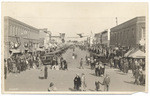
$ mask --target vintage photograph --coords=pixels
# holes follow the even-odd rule
[[[2,33],[2,52],[1,59],[2,91],[4,93],[43,93],[66,93],[83,93],[87,94],[90,93],[99,94],[111,92],[115,94],[120,93],[124,93],[147,92],[148,80],[147,81],[148,67],[147,54],[148,50],[147,48],[148,44],[147,40],[148,24],[148,3],[144,2],[2,2],[2,13],[1,17]]]

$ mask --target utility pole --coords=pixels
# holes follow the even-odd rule
[[[116,16],[116,27],[118,24],[118,18]]]

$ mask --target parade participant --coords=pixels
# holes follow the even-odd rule
[[[50,92],[53,91],[57,91],[57,89],[58,88],[54,87],[54,83],[52,81],[49,85],[48,91]]]
[[[104,76],[105,66],[100,60],[99,65],[99,76]]]
[[[27,69],[30,69],[29,65],[28,58],[26,58],[26,63]]]
[[[139,74],[139,69],[138,67],[135,71],[135,75],[133,76],[135,76],[135,80],[134,84],[135,84],[139,85],[140,83],[139,78],[140,72]]]
[[[16,63],[17,65],[17,69],[20,74],[21,71],[21,63],[20,65],[21,61],[20,57],[19,56]]]
[[[126,58],[124,64],[125,68],[125,72],[127,75],[128,71],[128,60]]]
[[[68,66],[66,60],[62,61],[64,62],[64,70],[68,70]]]
[[[48,69],[46,65],[44,68],[44,79],[47,79],[48,75]]]
[[[11,60],[13,59],[9,58],[7,59],[8,69],[8,73],[12,72],[12,64]]]
[[[75,59],[75,54],[73,53],[72,55],[72,59]]]
[[[74,89],[77,91],[79,91],[79,89],[81,85],[81,79],[77,73],[76,76],[74,79]]]
[[[85,75],[86,74],[82,73],[81,80],[81,91],[86,91],[86,87],[87,87],[85,80]]]
[[[123,65],[124,61],[123,63],[123,58],[120,58],[120,71],[123,71]]]
[[[57,64],[56,63],[55,70],[59,70],[59,65]]]
[[[112,58],[109,60],[110,68],[112,68],[114,64],[113,63],[113,59]]]
[[[131,57],[128,61],[129,65],[129,69],[133,70],[132,69],[132,65],[133,63]]]
[[[7,61],[8,60],[4,59],[4,77],[6,80],[7,76],[7,68],[8,70],[7,65]]]
[[[118,67],[117,66],[117,57],[115,55],[114,60],[114,68]]]
[[[90,57],[88,57],[87,61],[88,59],[87,64],[89,67],[90,63]]]
[[[61,57],[60,60],[60,69],[63,69],[63,57]]]
[[[135,63],[135,59],[132,59],[132,72],[133,76],[135,76],[135,72],[136,68]]]
[[[85,58],[87,66],[88,64],[88,56],[86,54]]]
[[[94,69],[97,61],[95,58],[94,61],[92,64],[92,69]]]
[[[83,58],[81,58],[80,63],[80,67],[78,68],[82,69],[80,68],[84,69],[83,66]]]
[[[90,58],[90,66],[92,70],[92,66],[94,62],[93,57],[92,55]]]
[[[109,91],[110,79],[109,75],[107,73],[103,81],[102,85],[104,85],[104,91]]]
[[[98,91],[100,90],[100,82],[99,81],[95,81],[95,90]]]
[[[40,74],[39,79],[44,79],[44,73],[43,75],[44,71],[43,73],[43,68],[40,69]]]
[[[38,57],[39,69],[41,67],[43,63],[42,62],[42,61],[40,57]],[[33,66],[33,64],[31,65]],[[32,67],[32,68],[33,68],[34,67]]]
[[[141,67],[140,71],[140,75],[139,82],[140,80],[140,85],[144,85],[145,83],[145,71],[141,69],[143,68]]]
[[[99,62],[98,71],[98,75],[101,76],[102,72],[102,62]]]
[[[98,73],[99,69],[99,63],[97,62],[95,66],[95,75],[98,76],[98,75],[99,71]]]
[[[141,58],[139,61],[139,64],[142,68],[142,70],[145,70],[145,64],[143,60]]]
[[[121,65],[120,60],[121,62],[120,58],[121,60],[121,56],[118,56],[118,67],[121,71]]]
[[[140,65],[138,61],[137,60],[136,58],[135,60],[135,67],[136,69],[139,68]]]
[[[51,66],[51,69],[54,70],[56,65],[56,58],[54,56],[53,58]]]
[[[12,60],[13,70],[12,68],[13,72],[12,70],[13,73],[17,73],[17,69],[15,59],[14,61],[14,57]]]
[[[104,76],[105,69],[105,65],[103,64],[101,64],[101,76]]]

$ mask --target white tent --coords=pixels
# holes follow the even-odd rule
[[[137,51],[129,55],[129,57],[136,58],[145,58],[145,53],[140,50]]]
[[[128,51],[128,52],[124,54],[124,57],[128,57],[133,50],[134,50],[134,48]]]

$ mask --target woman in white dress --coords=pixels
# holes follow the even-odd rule
[[[85,75],[86,74],[82,73],[81,80],[81,91],[86,91],[86,86],[87,88],[85,80]]]

